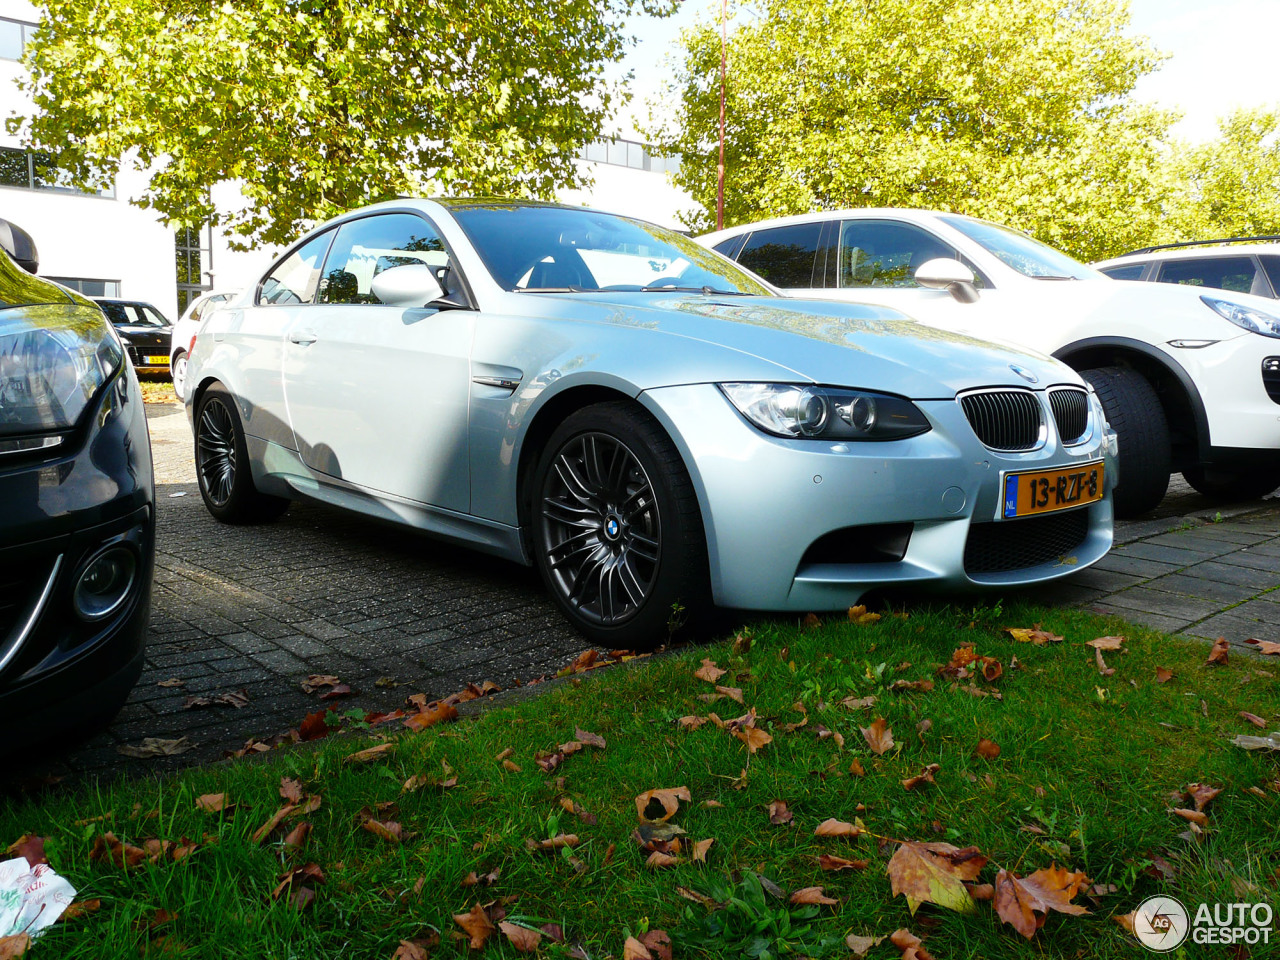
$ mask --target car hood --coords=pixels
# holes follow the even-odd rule
[[[822,383],[878,390],[923,399],[949,398],[962,390],[983,386],[1028,386],[1031,381],[1013,368],[1022,368],[1040,387],[1054,383],[1080,383],[1078,376],[1061,362],[1029,349],[989,343],[963,334],[926,326],[892,308],[858,304],[765,297],[646,293],[534,294],[551,315],[647,329],[757,357],[779,367],[779,376]]]

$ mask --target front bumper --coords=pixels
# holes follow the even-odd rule
[[[1052,428],[1040,449],[1014,454],[991,451],[980,443],[955,400],[915,401],[932,423],[932,431],[904,441],[845,443],[771,438],[747,424],[713,384],[658,388],[639,398],[667,429],[681,451],[699,497],[707,539],[713,595],[717,605],[745,609],[776,610],[840,609],[878,586],[913,585],[948,589],[1023,585],[1053,580],[1081,570],[1100,559],[1111,547],[1113,519],[1110,494],[1117,480],[1114,440],[1095,400],[1091,400],[1091,428],[1085,442],[1064,448]],[[1103,459],[1107,498],[1087,506],[1027,519],[997,521],[1003,472],[1077,466]],[[846,561],[825,547],[834,535],[850,545]],[[857,529],[885,549],[856,550],[861,532]],[[907,537],[900,555],[891,548],[905,528]],[[1021,539],[1032,545],[1028,552],[1015,549]]]
[[[1251,333],[1242,334],[1202,348],[1163,347],[1171,359],[1183,368],[1199,391],[1208,421],[1209,431],[1208,446],[1213,449],[1226,448],[1280,453],[1280,390],[1276,386],[1268,361],[1280,361],[1280,340]]]
[[[140,672],[149,608],[154,552],[154,491],[151,454],[141,395],[135,377],[126,369],[104,389],[96,410],[87,411],[68,448],[49,458],[0,458],[0,638],[0,720],[21,721],[29,736],[47,736],[82,724],[117,709]],[[136,561],[134,577],[124,600],[105,617],[90,622],[75,614],[72,595],[87,565],[98,552],[111,545],[130,552]]]

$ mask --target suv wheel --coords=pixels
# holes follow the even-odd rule
[[[1167,491],[1171,468],[1171,441],[1167,420],[1158,397],[1149,382],[1143,376],[1128,368],[1115,366],[1083,370],[1079,373],[1096,391],[1108,421],[1118,437],[1119,482],[1114,491],[1115,516],[1122,519],[1140,515],[1157,507]]]

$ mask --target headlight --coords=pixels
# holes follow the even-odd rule
[[[890,440],[910,437],[929,431],[930,424],[921,411],[909,401],[894,396],[857,390],[819,386],[759,383],[723,383],[718,386],[732,404],[751,422],[765,432],[782,437],[833,440]]]
[[[62,311],[55,313],[38,308],[14,309],[0,313],[0,453],[50,446],[49,437],[33,438],[29,435],[71,430],[92,399],[124,361],[122,347],[111,332],[105,318],[84,313],[69,319]],[[11,439],[22,436],[30,439]]]
[[[1261,310],[1208,296],[1201,296],[1200,300],[1228,321],[1251,332],[1274,338],[1280,338],[1280,318]]]

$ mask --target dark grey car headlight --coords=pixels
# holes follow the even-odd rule
[[[928,431],[931,426],[922,412],[908,400],[899,397],[866,391],[825,386],[763,383],[720,383],[719,388],[740,413],[761,430],[780,437],[832,440],[891,440],[908,438]]]
[[[1246,330],[1273,338],[1280,338],[1280,318],[1263,310],[1205,295],[1200,298],[1204,304],[1232,323]]]
[[[71,318],[34,309],[15,309],[0,313],[0,454],[53,446],[60,440],[57,433],[70,431],[103,385],[114,375],[124,361],[123,350],[104,317],[83,312]]]

